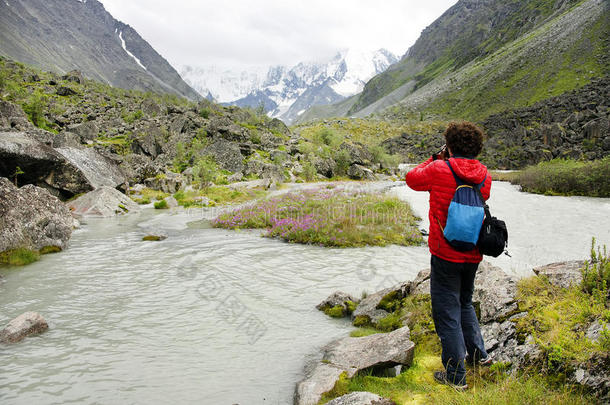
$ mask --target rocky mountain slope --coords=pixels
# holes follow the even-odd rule
[[[388,171],[388,167],[375,166],[368,150],[365,146],[342,140],[330,149],[327,142],[322,146],[312,144],[290,131],[282,121],[258,114],[252,109],[244,109],[234,106],[222,106],[206,100],[195,103],[176,96],[125,90],[84,79],[77,70],[63,76],[38,70],[0,57],[0,177],[6,177],[19,184],[33,184],[45,188],[62,199],[103,187],[126,189],[127,184],[143,184],[150,188],[173,193],[198,179],[201,185],[202,172],[209,173],[210,181],[222,184],[247,179],[267,179],[274,182],[329,177],[339,174],[357,179],[374,177],[372,169]],[[334,156],[335,149],[341,151],[341,170]]]
[[[362,93],[339,105],[335,105],[327,111],[322,107],[304,114],[300,121],[332,115],[346,115],[365,116],[375,112],[388,111],[397,115],[410,111],[425,111],[452,118],[482,119],[491,114],[516,107],[522,107],[582,86],[593,78],[608,75],[609,3],[602,0],[531,0],[527,1],[461,0],[426,29],[400,62],[368,82]]]
[[[214,68],[197,68],[186,66],[181,70],[184,78],[204,96],[211,94],[215,99],[228,105],[235,105],[243,107],[256,107],[263,105],[271,117],[279,118],[288,123],[292,122],[311,106],[335,103],[361,91],[366,81],[375,75],[381,73],[398,60],[395,56],[384,48],[373,52],[342,51],[329,61],[323,62],[302,62],[293,67],[275,66],[266,71],[256,70],[236,72]]]
[[[0,54],[44,69],[62,73],[75,69],[82,71],[85,77],[127,89],[172,93],[196,100],[200,98],[199,94],[185,83],[172,66],[160,55],[131,27],[113,18],[98,0],[8,0],[0,2]]]

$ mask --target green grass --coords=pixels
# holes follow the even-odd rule
[[[167,201],[163,200],[162,200],[154,203],[154,208],[157,209],[168,209],[169,207]]]
[[[222,186],[211,186],[200,190],[186,191],[182,190],[174,194],[174,198],[178,201],[179,205],[186,207],[201,207],[206,205],[202,203],[201,197],[206,197],[209,201],[209,206],[229,204],[237,204],[262,198],[268,193],[261,188],[249,189],[240,190]]]
[[[274,198],[261,201],[254,205],[241,208],[232,212],[222,214],[213,221],[214,226],[228,229],[251,228],[267,228],[266,236],[278,238],[290,242],[309,244],[316,244],[329,247],[353,247],[370,245],[381,246],[395,244],[407,246],[421,244],[423,240],[417,226],[417,218],[412,212],[408,204],[396,198],[382,195],[361,194],[353,193],[330,185],[319,189],[287,194]]]
[[[40,253],[29,249],[23,248],[19,248],[11,250],[0,253],[0,264],[5,264],[13,266],[22,266],[38,261],[40,258]]]
[[[596,197],[610,197],[610,156],[603,159],[594,161],[581,161],[566,159],[556,159],[546,162],[542,162],[537,165],[529,167],[518,173],[511,174],[507,177],[512,183],[520,185],[524,191],[540,194],[553,195],[578,195]]]

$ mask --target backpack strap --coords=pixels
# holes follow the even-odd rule
[[[463,180],[456,174],[449,161],[450,160],[445,160],[445,162],[451,171],[458,186],[463,185],[467,185],[474,186],[475,184],[467,182]],[[487,173],[482,182],[477,185],[476,184],[476,188],[479,190],[483,187],[487,177]],[[481,194],[481,201],[484,202],[484,200]]]
[[[459,177],[458,177],[451,165],[449,161],[450,160],[445,160],[445,162],[449,168],[454,177],[455,180],[458,186],[463,185],[470,184],[465,182]]]

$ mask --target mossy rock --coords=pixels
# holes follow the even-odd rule
[[[142,241],[161,241],[167,238],[166,236],[160,235],[147,235],[142,238]]]
[[[370,326],[371,324],[371,320],[369,316],[365,315],[359,315],[354,318],[354,319],[352,323],[354,326],[359,327]]]
[[[333,307],[326,307],[323,311],[325,314],[331,317],[337,318],[341,318],[345,316],[346,312],[345,308],[341,305],[337,305]]]
[[[55,253],[61,252],[62,250],[60,247],[56,246],[46,246],[41,249],[40,250],[39,252],[41,255]]]
[[[402,296],[400,291],[394,290],[385,295],[380,301],[376,307],[378,309],[382,309],[388,312],[393,312],[401,307],[402,301]]]
[[[38,261],[40,258],[40,253],[26,248],[17,248],[0,253],[0,264],[7,264],[11,266],[23,266]]]

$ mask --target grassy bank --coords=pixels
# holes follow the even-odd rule
[[[521,186],[523,191],[549,195],[562,195],[571,196],[576,195],[596,197],[610,197],[610,156],[603,159],[589,162],[565,159],[556,159],[529,167],[520,172],[508,173],[500,178]]]
[[[61,248],[54,246],[47,246],[38,251],[25,248],[19,248],[6,251],[0,253],[0,265],[19,266],[23,266],[37,261],[40,259],[41,255],[60,252]]]
[[[266,236],[279,238],[285,241],[308,244],[317,244],[329,247],[353,247],[370,245],[381,246],[390,244],[407,245],[421,244],[423,240],[417,228],[417,219],[408,204],[396,198],[382,195],[362,194],[329,184],[328,186],[313,190],[296,193],[288,193],[282,196],[261,201],[253,205],[221,215],[212,222],[215,227],[231,229],[250,228],[258,228],[267,229]]]
[[[584,278],[582,284],[566,289],[557,287],[549,283],[547,279],[537,276],[521,280],[518,284],[517,300],[520,313],[527,311],[527,315],[514,320],[517,338],[530,336],[541,351],[541,356],[520,370],[511,370],[509,363],[496,363],[489,368],[468,368],[467,379],[470,388],[464,393],[433,381],[433,372],[443,369],[440,358],[440,344],[434,329],[429,295],[413,295],[391,302],[385,298],[385,307],[396,309],[387,318],[404,319],[411,330],[411,338],[416,344],[413,364],[403,373],[393,378],[359,375],[352,378],[341,378],[332,391],[325,394],[320,402],[325,403],[333,398],[355,391],[368,391],[391,399],[398,404],[544,404],[552,403],[579,404],[599,403],[598,399],[581,387],[569,384],[567,377],[580,365],[606,356],[610,350],[610,311],[608,307],[610,278],[610,258],[606,251],[592,250],[591,260],[582,270]],[[598,322],[604,327],[597,342],[585,337],[587,326],[593,322]],[[352,331],[352,336],[359,337],[384,332],[369,326]],[[402,327],[399,321],[393,328]]]

